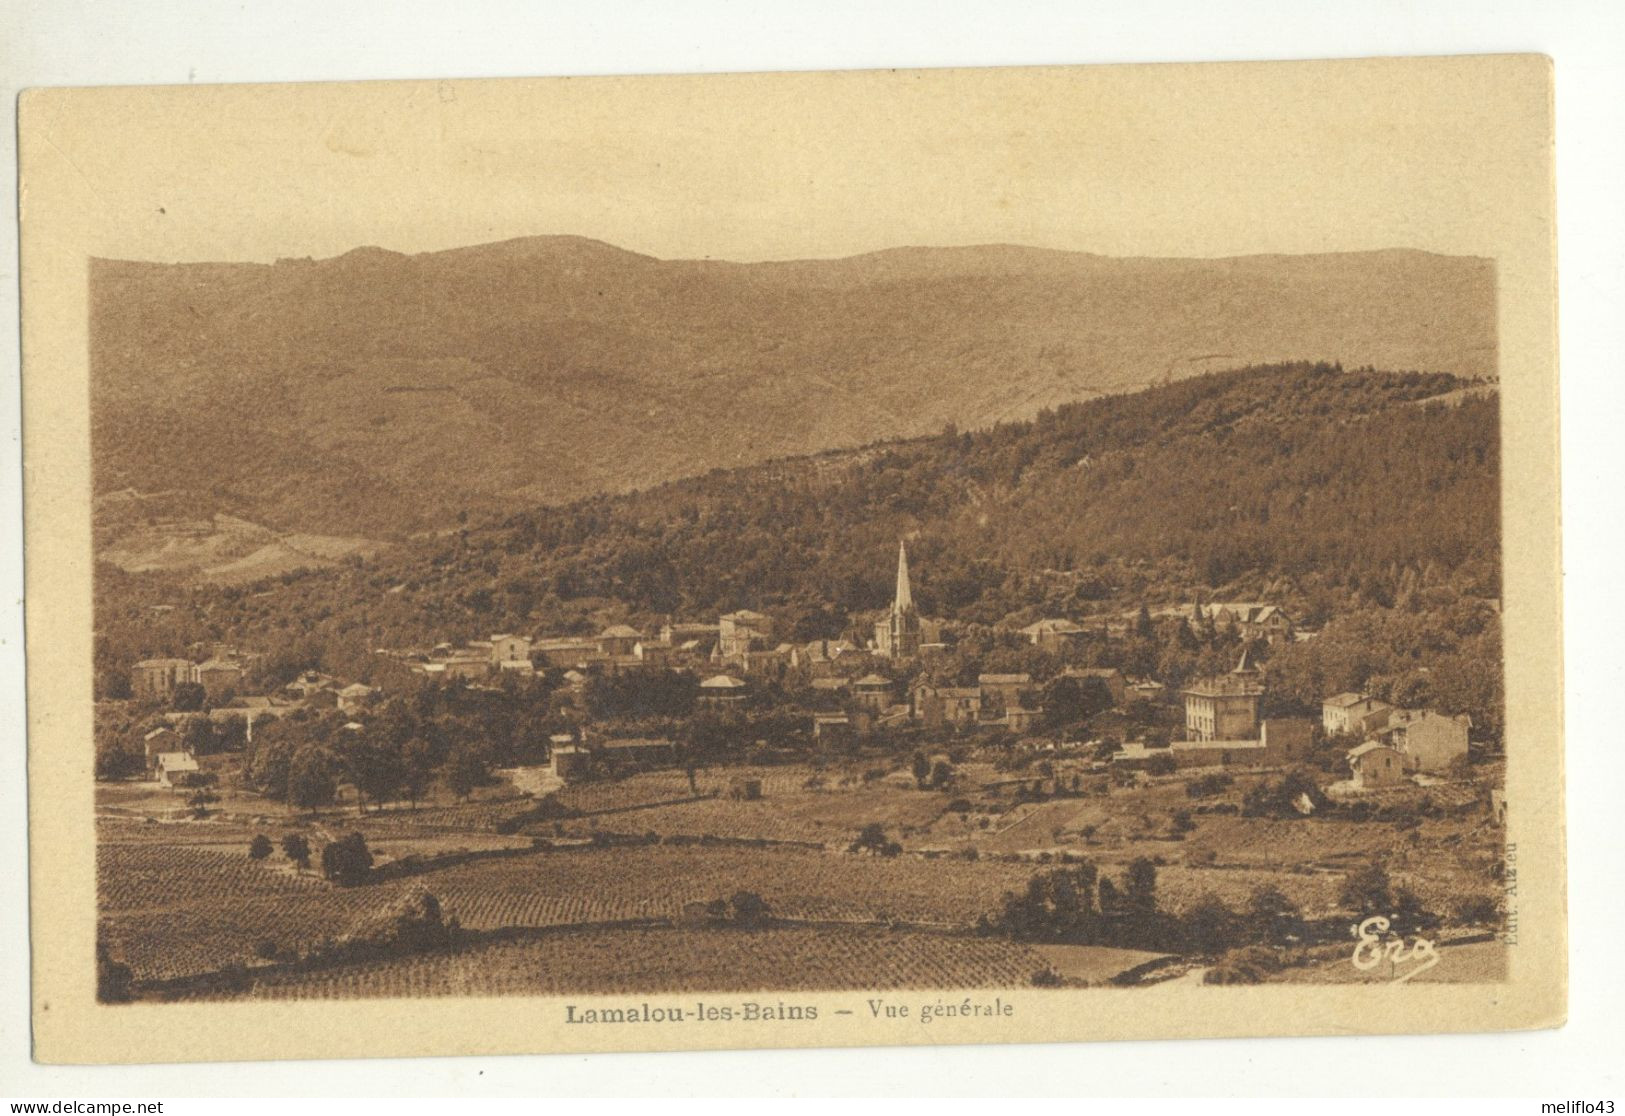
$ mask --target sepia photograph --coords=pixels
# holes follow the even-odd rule
[[[45,218],[97,194],[76,250],[23,255],[83,316],[24,337],[33,460],[72,460],[30,524],[31,574],[82,611],[29,614],[31,710],[69,709],[41,766],[71,794],[34,821],[76,865],[43,901],[77,929],[48,963],[110,1028],[194,1031],[214,1005],[277,1005],[314,1022],[400,1008],[448,1022],[460,1000],[546,1006],[549,1034],[574,1049],[872,1041],[886,1033],[1080,1037],[1125,1012],[1116,1036],[1540,1026],[1562,1018],[1561,738],[1550,280],[1549,69],[1536,57],[1369,62],[41,91],[23,99],[24,190],[37,170]],[[1325,1016],[1249,1018],[1246,994],[1325,997]],[[60,345],[75,351],[84,400],[45,386]]]

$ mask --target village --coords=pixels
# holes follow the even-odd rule
[[[1276,769],[1307,761],[1315,748],[1335,744],[1345,758],[1346,773],[1327,785],[1328,794],[1350,796],[1442,778],[1468,761],[1471,718],[1424,709],[1401,709],[1365,693],[1327,695],[1319,718],[1262,716],[1268,673],[1256,663],[1253,647],[1301,638],[1284,609],[1271,604],[1194,604],[1190,618],[1232,627],[1243,647],[1233,671],[1191,679],[1174,693],[1155,678],[1128,678],[1119,668],[1065,666],[1046,679],[1027,672],[978,673],[970,685],[943,684],[917,668],[910,683],[888,676],[884,665],[919,668],[946,653],[942,622],[921,616],[913,602],[906,546],[900,544],[894,601],[864,646],[843,638],[798,644],[776,639],[772,617],[746,608],[721,616],[716,623],[666,622],[654,633],[619,623],[587,638],[496,633],[487,639],[417,651],[378,651],[417,679],[479,691],[506,680],[557,680],[555,699],[576,713],[570,730],[548,734],[545,759],[551,786],[596,774],[610,755],[641,768],[676,765],[680,749],[672,739],[629,738],[597,730],[580,699],[596,680],[619,679],[635,688],[642,679],[693,676],[692,709],[721,714],[755,704],[768,684],[782,695],[786,678],[799,679],[818,707],[804,715],[804,739],[815,747],[881,746],[909,735],[990,741],[1009,749],[1046,728],[1044,694],[1062,687],[1086,709],[1115,716],[1116,738],[1060,741],[1091,755],[1094,771],[1166,773],[1199,768]],[[268,694],[243,692],[261,654],[218,646],[201,662],[180,658],[141,660],[129,672],[135,700],[168,707],[141,737],[144,773],[162,787],[182,788],[200,780],[199,758],[187,745],[188,724],[240,725],[244,742],[251,744],[255,726],[298,714],[333,712],[344,717],[344,730],[364,733],[369,715],[388,695],[385,688],[309,670]],[[1045,618],[1018,630],[1031,647],[1061,654],[1093,638],[1111,638],[1111,624],[1090,628],[1067,618]]]

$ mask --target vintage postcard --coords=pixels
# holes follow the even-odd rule
[[[107,1062],[1489,1030],[1560,1025],[1566,998],[1551,77],[1546,58],[1506,56],[1253,64],[36,90],[21,105],[33,1021],[40,1061]]]

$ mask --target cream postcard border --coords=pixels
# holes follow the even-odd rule
[[[33,90],[20,103],[25,563],[29,749],[30,893],[35,1058],[49,1063],[117,1063],[341,1057],[1055,1041],[1102,1039],[1480,1031],[1556,1026],[1565,1018],[1567,958],[1564,876],[1555,275],[1550,62],[1524,55],[1308,62],[569,79],[484,79],[474,84],[516,120],[545,106],[559,84],[656,99],[707,98],[711,107],[787,86],[813,94],[826,81],[882,99],[903,80],[967,99],[1076,95],[1091,83],[1151,97],[1177,96],[1234,74],[1295,84],[1307,66],[1321,68],[1320,95],[1354,118],[1374,106],[1343,91],[1344,77],[1377,74],[1397,106],[1418,89],[1441,82],[1465,96],[1480,82],[1515,94],[1522,111],[1484,137],[1516,154],[1517,180],[1476,185],[1513,194],[1526,220],[1509,229],[1497,258],[1502,413],[1503,529],[1509,812],[1508,841],[1517,844],[1517,936],[1505,984],[1198,987],[1080,990],[1012,989],[999,994],[1014,1012],[998,1019],[874,1019],[861,992],[759,997],[819,1006],[816,1022],[585,1026],[566,1023],[564,1005],[626,1004],[631,997],[526,998],[102,1005],[94,997],[95,876],[91,668],[91,551],[87,301],[94,221],[109,219],[96,180],[74,159],[77,147],[115,121],[127,143],[145,143],[155,161],[166,156],[165,108],[183,99],[212,98],[226,143],[237,111],[269,95],[294,100],[315,119],[382,91],[444,93],[446,82]],[[948,993],[884,993],[892,1003],[947,1002]],[[1237,136],[1268,122],[1236,119]]]

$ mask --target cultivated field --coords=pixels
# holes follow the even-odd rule
[[[1397,822],[1243,817],[1232,811],[1253,775],[1216,798],[1192,801],[1178,777],[1092,795],[1023,802],[989,766],[967,766],[949,790],[923,792],[898,773],[864,780],[862,769],[719,769],[698,773],[697,799],[683,772],[661,772],[566,788],[557,800],[576,816],[507,829],[533,802],[505,785],[484,788],[476,799],[358,814],[353,807],[310,817],[249,797],[207,820],[140,821],[143,805],[172,805],[173,797],[125,786],[98,793],[102,936],[139,982],[172,980],[243,967],[265,995],[430,994],[449,990],[600,991],[760,987],[883,987],[902,983],[1026,984],[1040,966],[1026,948],[965,934],[1041,869],[1086,856],[1117,881],[1137,856],[1157,864],[1156,902],[1176,915],[1213,896],[1239,911],[1262,886],[1278,887],[1311,918],[1337,916],[1347,875],[1380,859],[1394,880],[1447,918],[1464,894],[1491,894],[1498,831],[1471,810]],[[289,976],[284,962],[343,938],[421,886],[471,935],[460,953],[357,963]],[[250,838],[302,831],[315,849],[352,829],[365,833],[381,873],[367,886],[339,889],[313,871],[297,873],[278,849],[260,863],[246,856]],[[695,927],[685,905],[727,899],[739,892],[759,894],[779,923],[760,931]],[[877,820],[904,851],[892,858],[846,852],[859,828]],[[749,802],[726,794],[735,774],[762,779],[763,797]],[[546,967],[566,948],[576,956],[567,976]],[[523,942],[489,940],[508,932],[527,936]]]
[[[1026,986],[1034,973],[1047,967],[1043,959],[1023,946],[996,939],[954,938],[868,928],[838,929],[791,927],[751,932],[727,929],[633,929],[569,931],[532,940],[305,972],[265,974],[238,992],[198,992],[197,996],[306,999],[393,996],[478,995],[642,994],[688,992],[828,991],[852,988],[917,989]]]

